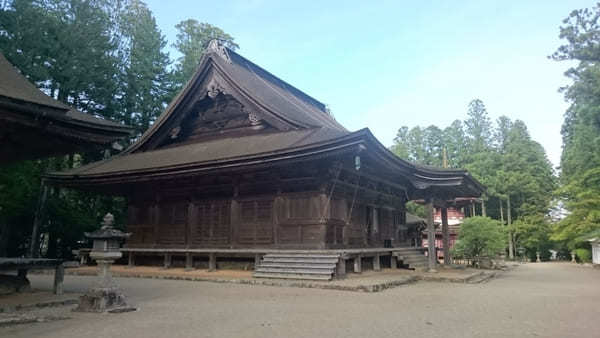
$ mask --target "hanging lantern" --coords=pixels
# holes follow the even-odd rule
[[[355,170],[360,170],[361,166],[361,160],[360,156],[356,155],[354,160],[355,164]]]

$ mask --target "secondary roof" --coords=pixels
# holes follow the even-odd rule
[[[131,133],[132,129],[123,125],[104,120],[76,110],[44,94],[31,83],[0,53],[0,141],[0,164],[20,160],[37,158],[72,152],[99,145],[108,144]]]

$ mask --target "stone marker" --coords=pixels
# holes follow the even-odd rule
[[[101,229],[90,233],[85,233],[85,236],[93,240],[93,247],[89,257],[93,259],[98,263],[98,274],[99,280],[97,285],[86,292],[80,299],[79,305],[74,311],[89,312],[124,312],[137,310],[127,305],[125,297],[122,292],[113,281],[110,267],[114,261],[122,256],[120,249],[120,243],[123,239],[128,238],[131,234],[113,228],[114,216],[108,212],[104,218]]]

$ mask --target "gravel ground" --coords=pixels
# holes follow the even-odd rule
[[[72,319],[0,328],[0,337],[170,337],[441,337],[600,337],[600,270],[581,267],[566,263],[531,263],[505,273],[485,284],[467,284],[422,282],[376,293],[353,293],[341,291],[167,280],[123,278],[117,281],[140,311],[120,314],[94,314],[72,313]],[[80,292],[92,284],[94,278],[81,276],[66,276],[65,287],[67,291]],[[32,287],[51,289],[52,276],[31,276]]]

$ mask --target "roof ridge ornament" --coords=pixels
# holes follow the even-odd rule
[[[222,58],[228,63],[232,63],[231,59],[227,50],[227,47],[223,44],[224,40],[218,39],[213,39],[208,43],[207,50],[209,52],[213,52],[218,55]]]

